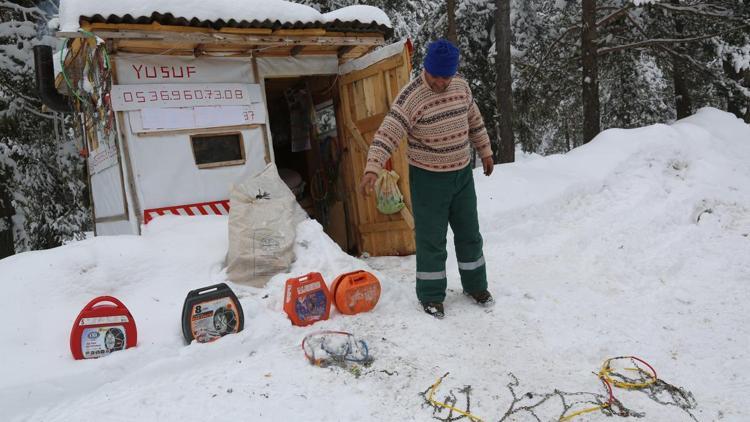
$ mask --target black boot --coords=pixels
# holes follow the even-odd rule
[[[430,303],[422,303],[423,308],[426,313],[438,319],[444,319],[444,308],[442,303],[432,302]]]
[[[476,302],[478,304],[486,307],[494,305],[494,299],[491,294],[488,290],[478,291],[480,292],[471,293],[465,292],[463,293],[473,298]]]

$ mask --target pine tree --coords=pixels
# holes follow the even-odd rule
[[[0,35],[0,125],[0,193],[4,192],[12,207],[5,203],[6,214],[11,208],[16,251],[50,248],[74,238],[80,238],[91,223],[87,206],[85,184],[82,180],[83,161],[78,157],[72,133],[64,128],[70,127],[70,116],[62,116],[42,111],[42,105],[36,92],[32,52],[33,45],[39,44],[54,45],[56,41],[46,28],[51,12],[38,6],[32,1],[20,1],[15,3],[1,2],[2,28]],[[55,3],[47,3],[51,8]]]

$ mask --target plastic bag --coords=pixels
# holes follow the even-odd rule
[[[394,214],[400,212],[404,207],[403,196],[398,188],[397,183],[399,176],[394,170],[382,170],[378,176],[375,184],[376,202],[376,206],[379,211],[384,214]]]

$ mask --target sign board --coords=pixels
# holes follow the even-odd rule
[[[265,123],[266,115],[265,108],[262,103],[240,106],[222,106],[174,108],[146,109],[128,112],[131,129],[133,133],[137,133],[192,129],[261,124]]]
[[[208,57],[168,56],[119,53],[114,58],[116,62],[117,82],[124,85],[135,84],[141,85],[148,84],[186,84],[209,83],[245,83],[258,82],[253,79],[251,61],[247,58],[224,58]]]
[[[219,83],[208,83],[204,84],[157,84],[135,85],[113,85],[111,91],[112,108],[117,111],[125,111],[152,108],[165,108],[215,106],[233,106],[250,105],[254,103],[262,103],[261,89],[259,84]]]

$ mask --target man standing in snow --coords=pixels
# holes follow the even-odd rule
[[[402,89],[377,132],[369,149],[365,171],[359,189],[366,195],[373,190],[378,174],[403,137],[407,135],[410,185],[416,233],[416,292],[425,312],[438,318],[443,318],[447,282],[445,264],[447,258],[446,237],[448,223],[452,229],[463,291],[481,305],[491,305],[494,299],[487,289],[487,278],[477,215],[477,203],[470,160],[472,145],[482,159],[485,175],[489,176],[493,170],[492,150],[483,120],[467,82],[456,74],[459,61],[459,50],[447,40],[441,39],[430,44],[424,60],[424,71]]]

